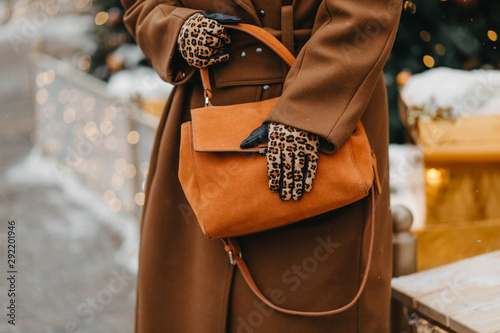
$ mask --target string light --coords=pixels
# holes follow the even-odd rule
[[[116,190],[120,190],[121,189],[123,185],[125,180],[123,175],[120,173],[115,173],[111,179],[111,184],[112,188]]]
[[[41,73],[36,76],[36,85],[40,88],[41,88],[45,85],[43,77],[43,73]]]
[[[438,55],[443,56],[446,52],[446,47],[445,49],[444,45],[440,44],[436,44],[435,47],[435,49]]]
[[[49,85],[54,81],[55,77],[55,72],[53,70],[49,70],[44,73],[44,77],[45,85]]]
[[[88,121],[84,126],[84,131],[87,137],[91,137],[96,134],[98,130],[97,127],[96,123],[93,121]]]
[[[109,204],[113,198],[114,199],[116,197],[115,193],[111,190],[106,190],[103,194],[103,198],[106,203]]]
[[[72,123],[75,119],[76,115],[76,113],[75,109],[71,108],[66,108],[63,114],[63,118],[64,122],[68,124]]]
[[[414,14],[416,11],[416,5],[413,1],[407,0],[406,2],[405,0],[403,7],[405,11],[411,14]]]
[[[420,33],[420,37],[423,41],[428,42],[431,40],[431,36],[429,32],[424,30],[423,29]]]
[[[90,56],[86,55],[85,55],[80,58],[78,63],[78,67],[81,71],[86,72],[90,69],[91,63],[92,60]]]
[[[101,124],[100,126],[100,130],[103,135],[108,135],[112,132],[113,128],[112,122],[108,120],[104,120]]]
[[[136,167],[132,164],[129,164],[125,170],[125,176],[130,179],[135,177],[137,173],[136,171]]]
[[[120,200],[119,199],[115,197],[116,198],[111,199],[109,203],[109,206],[111,210],[115,212],[119,212],[122,208],[122,204]]]
[[[140,137],[139,133],[136,131],[130,131],[127,135],[127,141],[131,144],[135,144],[139,141]]]
[[[87,9],[92,6],[93,2],[92,0],[75,0],[74,2],[76,10],[83,11]]]
[[[435,65],[435,61],[433,57],[429,55],[425,55],[423,58],[423,61],[426,67],[427,66],[429,68],[433,68]]]
[[[40,88],[42,88],[46,86],[51,84],[55,77],[55,72],[52,70],[48,70],[48,71],[40,73],[36,76],[36,85]]]
[[[102,25],[104,25],[107,21],[109,17],[109,14],[107,13],[108,12],[102,11],[98,13],[97,13],[95,17],[95,24],[99,26]]]
[[[134,198],[135,203],[140,206],[143,206],[145,201],[145,196],[144,192],[140,192],[136,194]]]
[[[496,32],[492,30],[488,30],[487,35],[490,40],[496,42],[498,38],[498,36]]]
[[[90,90],[68,81],[65,74],[60,74],[51,69],[38,68],[34,77],[36,90],[34,98],[36,105],[35,109],[39,116],[36,134],[36,141],[40,142],[45,152],[55,156],[62,167],[80,174],[83,182],[91,187],[102,189],[101,194],[104,201],[113,212],[125,211],[134,213],[138,212],[138,208],[144,204],[144,193],[145,179],[149,166],[147,154],[140,154],[137,164],[130,162],[130,145],[139,144],[141,137],[154,135],[154,129],[138,130],[126,131],[131,120],[123,119],[123,112],[128,112],[127,108],[123,110],[116,105],[110,105],[110,101],[95,94]],[[90,56],[82,52],[76,52],[72,57],[73,64],[80,70],[88,70],[92,60]],[[67,71],[71,75],[75,72]],[[148,139],[145,143],[152,141]],[[60,75],[64,76],[61,80]]]
[[[442,179],[443,173],[441,169],[434,168],[430,168],[426,170],[425,175],[425,179],[428,184],[434,185],[438,185],[441,183]]]

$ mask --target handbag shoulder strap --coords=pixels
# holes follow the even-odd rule
[[[244,32],[252,36],[270,48],[274,52],[281,57],[286,64],[291,67],[295,60],[294,56],[280,41],[267,31],[257,26],[253,25],[240,23],[241,24],[229,25],[223,25],[227,28]],[[206,105],[212,96],[210,82],[209,79],[209,72],[207,68],[200,69],[202,81],[205,93]]]
[[[225,249],[229,255],[231,263],[237,265],[245,281],[255,295],[268,306],[273,309],[282,313],[293,315],[309,317],[315,317],[331,315],[340,313],[352,307],[359,299],[366,285],[372,261],[375,233],[375,195],[374,186],[372,186],[370,192],[371,199],[369,220],[370,226],[370,242],[367,261],[362,281],[361,282],[358,291],[352,300],[348,304],[336,309],[327,311],[313,312],[292,310],[283,308],[276,305],[265,297],[255,283],[247,266],[241,255],[241,250],[237,241],[235,238],[230,238],[222,239]]]
[[[294,55],[288,50],[286,46],[270,33],[262,28],[257,26],[248,24],[240,23],[241,24],[229,25],[224,25],[224,27],[231,29],[240,31],[248,34],[255,38],[270,48],[274,52],[284,60],[287,65],[291,67],[294,63],[295,59]]]

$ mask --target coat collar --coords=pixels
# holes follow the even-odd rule
[[[235,4],[236,3],[246,11],[252,18],[258,26],[262,26],[262,23],[261,23],[256,10],[251,0],[234,0]]]

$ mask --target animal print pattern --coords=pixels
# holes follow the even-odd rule
[[[229,54],[224,52],[224,46],[231,42],[228,31],[220,24],[217,21],[210,19],[199,13],[196,13],[186,20],[182,27],[178,37],[178,42],[179,50],[183,58],[187,61],[189,65],[199,68],[203,68],[229,60]]]
[[[268,136],[269,138],[267,156],[269,184],[269,189],[274,192],[279,192],[281,199],[285,201],[292,199],[296,201],[300,200],[304,192],[310,192],[312,188],[312,184],[316,174],[318,163],[318,151],[320,143],[318,136],[289,126],[276,123],[271,123]]]

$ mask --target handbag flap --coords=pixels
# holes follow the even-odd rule
[[[265,118],[277,102],[278,98],[258,102],[224,106],[210,106],[191,110],[193,145],[196,152],[257,152],[259,148],[241,149],[240,146],[241,142],[249,136],[253,130],[260,126]]]

